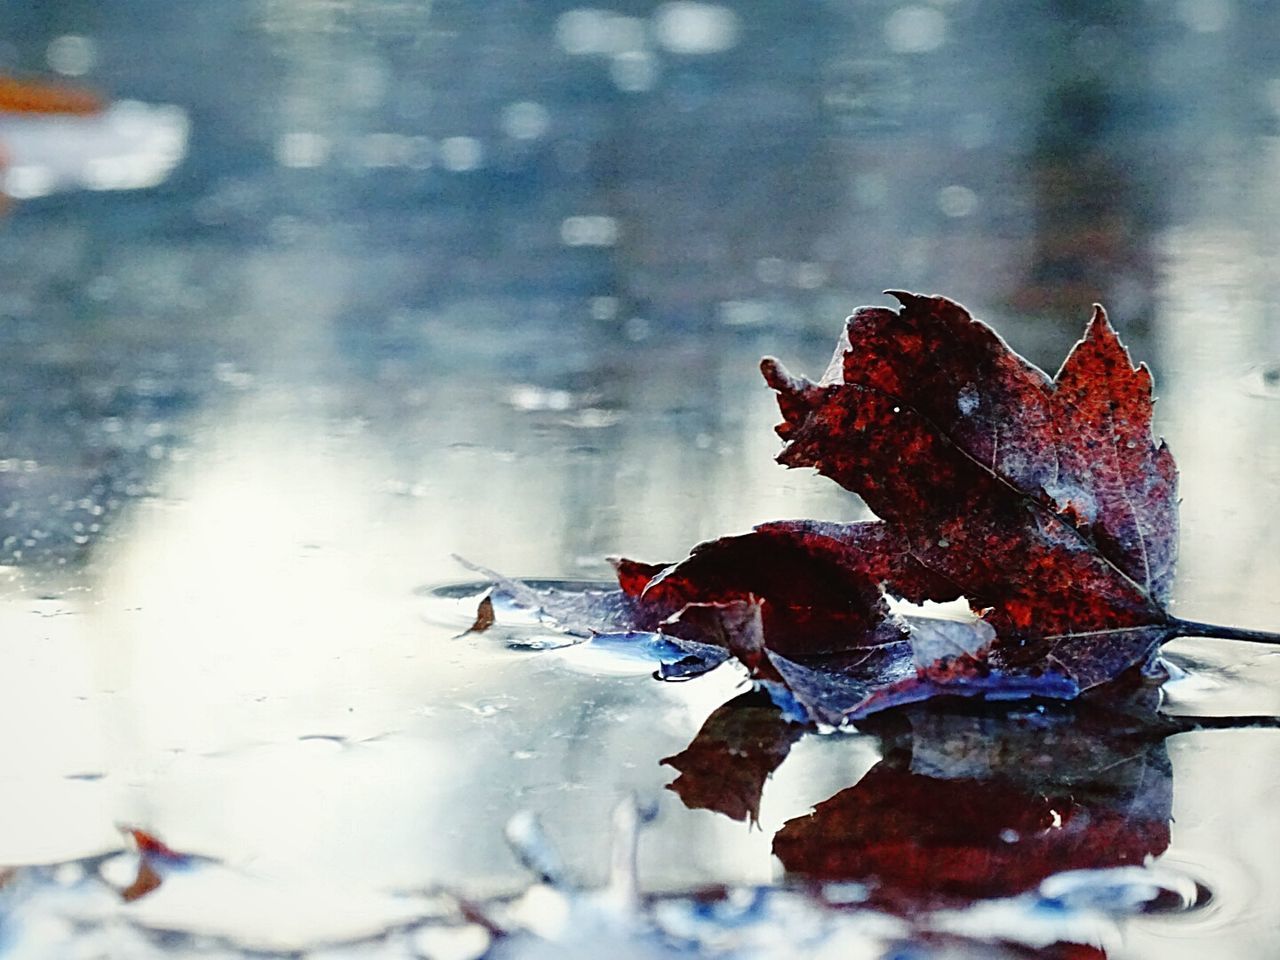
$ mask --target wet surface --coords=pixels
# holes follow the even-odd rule
[[[606,883],[617,801],[633,792],[658,810],[638,842],[642,891],[728,890],[719,908],[653,905],[626,934],[639,957],[677,941],[714,956],[727,914],[755,916],[757,930],[841,930],[867,954],[933,930],[929,956],[985,956],[963,938],[1027,934],[1062,887],[1005,889],[953,914],[828,912],[832,898],[865,902],[866,874],[819,893],[789,886],[773,837],[829,799],[894,777],[933,776],[873,731],[799,738],[761,787],[756,826],[682,803],[661,760],[686,751],[712,712],[744,691],[731,667],[682,685],[652,681],[652,663],[515,623],[468,635],[478,597],[454,554],[510,575],[602,582],[610,555],[672,561],[698,541],[780,518],[862,519],[865,508],[830,482],[775,465],[774,400],[757,372],[760,355],[820,371],[843,316],[891,286],[955,296],[1037,363],[1063,357],[1098,299],[1158,384],[1157,424],[1181,467],[1183,537],[1173,611],[1189,619],[1280,629],[1280,437],[1274,372],[1280,360],[1280,64],[1269,6],[1214,0],[1133,6],[1048,3],[1018,14],[984,4],[620,5],[611,14],[566,5],[229,2],[201,8],[137,0],[114,8],[1,6],[0,68],[55,73],[116,98],[179,107],[189,120],[187,156],[163,184],[143,190],[66,192],[14,202],[0,225],[0,792],[0,956],[242,955],[246,949],[305,951],[312,957],[475,956],[490,942],[448,897],[513,897],[532,881],[503,836],[513,814],[536,813],[576,892]],[[1135,870],[1146,850],[1175,908],[1147,912],[1130,873],[1105,897],[1091,876],[1070,914],[1102,925],[1070,932],[1118,958],[1271,957],[1280,932],[1275,730],[1182,732],[1139,752],[1154,781],[1115,779],[1119,838],[1133,845]],[[1166,685],[1166,711],[1217,716],[1280,713],[1280,657],[1264,647],[1182,639],[1168,649],[1185,673]],[[194,860],[127,905],[138,858],[118,824],[142,826]],[[1168,841],[1139,843],[1130,826],[1168,821]],[[951,755],[914,739],[911,757]]]

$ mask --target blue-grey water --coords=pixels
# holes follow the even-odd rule
[[[1251,0],[849,2],[539,2],[222,0],[213,4],[131,0],[113,4],[0,2],[0,73],[60,80],[148,106],[183,146],[160,183],[121,190],[134,168],[100,163],[101,138],[72,131],[37,164],[30,123],[0,116],[10,201],[0,231],[0,867],[0,957],[236,955],[244,949],[313,950],[308,956],[469,956],[467,944],[388,940],[378,932],[446,907],[404,897],[447,889],[480,900],[529,883],[502,834],[513,813],[537,813],[580,886],[604,882],[615,804],[632,790],[660,807],[640,841],[640,884],[650,892],[771,883],[783,875],[769,844],[781,824],[854,783],[877,762],[877,740],[857,734],[804,738],[765,788],[758,829],[680,804],[659,761],[683,749],[713,709],[740,691],[736,674],[658,685],[646,666],[574,649],[518,652],[488,633],[457,638],[475,611],[441,608],[428,588],[473,577],[453,554],[515,576],[606,579],[608,555],[673,560],[698,541],[782,517],[862,518],[861,504],[826,480],[774,465],[776,409],[755,365],[765,352],[816,376],[849,310],[897,287],[962,300],[1033,361],[1055,369],[1099,300],[1158,383],[1158,425],[1180,464],[1183,532],[1176,613],[1192,619],[1280,629],[1280,10]],[[1197,910],[1109,920],[1109,958],[1273,957],[1280,939],[1279,735],[1273,730],[1219,730],[1172,737],[1172,843],[1154,864],[1192,877],[1214,895]],[[1280,655],[1206,639],[1170,648],[1187,675],[1169,685],[1166,710],[1222,716],[1280,713]],[[100,891],[129,884],[119,824],[138,825],[223,870],[211,880],[198,870],[127,906]],[[55,160],[84,181],[52,185]]]

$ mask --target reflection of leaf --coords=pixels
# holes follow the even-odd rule
[[[957,902],[1014,895],[1033,889],[1052,873],[1140,864],[1168,847],[1172,799],[1171,770],[1161,736],[1142,729],[1119,729],[1108,723],[1091,727],[1088,717],[1017,716],[1004,718],[916,713],[909,735],[885,739],[885,758],[857,783],[817,806],[812,814],[788,822],[774,838],[774,851],[790,873],[820,880],[855,880],[871,884],[886,903]]]
[[[765,781],[787,756],[792,745],[803,733],[803,727],[785,719],[769,698],[750,691],[730,701],[712,712],[693,741],[680,753],[661,761],[681,772],[669,786],[690,809],[710,809],[737,820],[757,821],[761,794]]]
[[[1176,468],[1167,447],[1152,440],[1152,382],[1146,367],[1135,367],[1100,307],[1054,379],[1014,353],[990,328],[947,299],[896,293],[902,309],[862,308],[851,317],[828,372],[817,384],[790,374],[769,358],[761,367],[779,399],[784,465],[814,467],[856,493],[883,519],[864,523],[781,522],[701,545],[683,562],[665,567],[618,561],[619,583],[635,605],[641,626],[664,629],[686,604],[723,606],[749,601],[757,605],[760,637],[752,671],[786,690],[815,721],[835,723],[937,695],[1070,698],[1150,663],[1160,643],[1181,634],[1276,642],[1276,635],[1183,622],[1167,614],[1177,547]],[[913,602],[967,599],[978,619],[960,624],[893,617],[884,594]]]
[[[189,861],[189,857],[174,850],[148,831],[139,828],[125,827],[125,832],[133,842],[139,855],[138,869],[134,880],[126,887],[120,890],[121,897],[127,903],[132,903],[146,896],[160,887],[163,881],[163,873],[157,869],[157,864],[172,865],[183,864]]]
[[[162,882],[161,876],[147,859],[143,859],[139,861],[137,874],[133,882],[127,887],[120,891],[121,898],[127,903],[133,902],[152,892],[160,886]]]

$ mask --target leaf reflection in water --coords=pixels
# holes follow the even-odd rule
[[[1151,865],[1169,847],[1173,789],[1166,739],[1188,725],[1154,713],[1152,688],[1140,688],[1119,711],[1099,708],[943,711],[923,708],[890,712],[863,728],[880,736],[883,759],[856,783],[781,826],[772,848],[791,880],[836,903],[855,890],[858,907],[901,917],[921,931],[1022,944],[1055,956],[1103,956],[1118,936],[1117,919],[1136,913],[1190,908],[1208,896],[1191,878]],[[711,809],[739,819],[757,814],[762,787],[800,735],[770,703],[749,693],[714,711],[687,750],[667,761],[682,771],[671,787],[689,807]]]
[[[1173,777],[1163,739],[1141,730],[1107,731],[1040,714],[1000,717],[923,713],[910,716],[906,729],[885,735],[884,758],[857,783],[818,805],[811,815],[789,821],[774,838],[774,851],[790,874],[818,880],[857,880],[870,883],[875,900],[903,908],[920,904],[949,904],[1016,895],[1036,888],[1044,879],[1063,871],[1140,865],[1169,847]]]
[[[785,759],[794,743],[803,735],[804,727],[785,718],[769,697],[761,691],[752,691],[741,695],[718,708],[710,715],[695,739],[684,751],[660,761],[680,771],[680,776],[669,786],[690,809],[709,809],[738,820],[749,819],[754,826],[758,821],[760,799],[765,781]]]

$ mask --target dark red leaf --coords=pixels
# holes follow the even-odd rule
[[[899,312],[876,308],[861,309],[849,320],[841,350],[820,385],[789,376],[775,361],[765,361],[765,376],[777,391],[785,420],[778,432],[788,442],[778,460],[789,466],[812,466],[860,495],[877,514],[901,532],[915,558],[951,583],[954,589],[931,600],[967,596],[995,627],[1004,650],[1066,634],[1166,623],[1163,606],[1177,535],[1172,459],[1152,442],[1150,377],[1133,368],[1100,309],[1062,371],[1070,396],[1020,358],[990,329],[949,300],[898,294],[904,305]],[[1150,571],[1141,557],[1161,558]],[[1109,411],[1109,419],[1097,423],[1099,407]],[[1115,448],[1133,443],[1123,459]],[[905,596],[890,577],[887,589]],[[1123,376],[1129,389],[1112,386]]]
[[[899,638],[897,629],[885,634],[877,631],[889,612],[880,583],[891,576],[920,598],[946,590],[945,585],[911,558],[906,544],[883,522],[839,523],[812,521],[781,521],[760,525],[750,533],[698,544],[686,560],[666,567],[615,561],[623,590],[637,599],[644,625],[654,628],[689,604],[723,603],[753,597],[763,601],[762,611],[770,648],[789,655],[833,652]]]
[[[1161,852],[1168,845],[1168,823],[1131,823],[1124,810],[1100,808],[1081,803],[1071,795],[1045,796],[1025,792],[1003,783],[940,779],[908,771],[876,767],[858,784],[819,805],[811,816],[789,822],[775,838],[773,850],[790,872],[822,880],[873,880],[893,889],[895,894],[944,895],[969,899],[1009,896],[1032,889],[1050,874],[1065,870],[1141,864],[1145,856]]]
[[[979,696],[1006,699],[1036,696],[1071,699],[1081,691],[1075,678],[1047,669],[1010,670],[993,667],[986,659],[993,633],[989,624],[921,617],[891,618],[878,626],[876,633],[881,642],[851,646],[842,652],[792,659],[773,650],[763,625],[765,604],[754,598],[743,601],[689,605],[661,627],[696,652],[721,647],[736,657],[793,717],[834,726],[887,709],[942,695]],[[699,667],[684,676],[704,672],[716,663],[704,657]],[[1122,658],[1108,648],[1106,664]],[[1119,667],[1109,680],[1123,672]]]
[[[163,873],[157,869],[157,864],[179,865],[189,862],[190,857],[174,850],[148,831],[134,827],[122,827],[124,831],[133,842],[139,855],[138,869],[134,879],[128,886],[120,890],[121,897],[127,904],[141,899],[160,887],[163,881]]]
[[[1176,468],[1167,447],[1152,440],[1152,382],[1147,368],[1134,366],[1100,306],[1055,379],[1015,354],[996,333],[951,300],[897,292],[901,309],[863,308],[853,314],[825,376],[817,383],[793,376],[769,358],[761,366],[782,411],[783,465],[814,467],[860,495],[881,521],[851,524],[794,521],[764,524],[749,534],[703,543],[685,561],[664,567],[619,560],[618,576],[640,626],[728,647],[720,617],[736,617],[735,603],[750,600],[758,607],[759,635],[746,645],[753,674],[791,696],[813,720],[835,723],[936,694],[1072,697],[1152,661],[1161,642],[1189,629],[1257,640],[1267,635],[1184,623],[1167,614],[1177,545]],[[917,603],[966,598],[979,620],[954,623],[891,616],[885,595]],[[697,614],[679,614],[690,604],[707,606]]]

